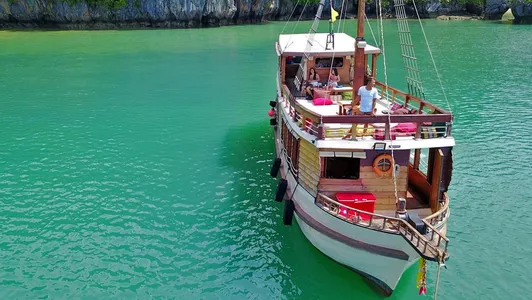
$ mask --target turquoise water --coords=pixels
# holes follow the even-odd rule
[[[29,32],[0,32],[0,205],[0,294],[2,299],[114,299],[119,298],[236,299],[381,299],[360,276],[333,262],[314,248],[303,236],[297,225],[284,228],[281,217],[282,206],[272,200],[276,182],[268,175],[274,148],[267,115],[268,101],[274,98],[276,59],[273,44],[285,23],[193,30]],[[528,283],[531,276],[530,225],[531,167],[526,161],[532,154],[529,144],[532,109],[528,80],[532,73],[532,28],[473,21],[446,22],[430,20],[423,22],[455,117],[453,132],[457,142],[454,152],[454,170],[450,192],[452,212],[449,227],[451,259],[441,275],[438,299],[528,299],[532,289]],[[411,23],[428,99],[447,107],[417,24]],[[401,88],[404,80],[395,23],[387,20],[384,25],[388,80]],[[391,299],[417,299],[416,268],[408,269]],[[435,267],[431,266],[428,275],[429,296],[434,291]],[[307,32],[311,23],[303,21],[295,32]],[[347,32],[354,33],[356,25],[352,21],[345,26]],[[377,78],[384,81],[382,59]],[[294,30],[294,22],[287,27],[288,33]]]

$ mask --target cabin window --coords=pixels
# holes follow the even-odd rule
[[[325,172],[324,177],[334,179],[359,179],[360,171],[360,158],[330,157],[325,158]]]
[[[318,68],[331,68],[331,62],[332,58],[316,58],[315,61],[315,67]],[[343,58],[339,57],[341,58],[334,58],[333,65],[333,67],[339,68],[343,67]]]

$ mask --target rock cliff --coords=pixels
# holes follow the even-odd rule
[[[296,0],[113,0],[121,5],[112,6],[98,3],[107,3],[112,1],[101,0],[0,0],[0,27],[47,27],[77,29],[129,28],[148,27],[179,28],[230,25],[228,24],[257,23],[266,20],[287,20],[294,8]],[[466,14],[480,15],[485,13],[488,19],[499,19],[509,6],[505,0],[487,0],[485,9],[477,6],[461,4],[462,1],[455,0],[449,1],[427,0],[418,2],[418,9],[421,17],[435,17],[439,15]],[[520,0],[516,0],[517,5],[512,6],[512,11],[523,20],[530,14],[532,6],[524,3]],[[317,9],[317,4],[307,6],[302,19],[312,19]],[[367,0],[366,15],[371,16],[376,16],[376,8],[373,0]],[[352,16],[356,14],[355,1],[348,1],[346,10],[348,15]],[[382,8],[386,16],[393,17],[393,0],[388,0],[389,5]],[[297,5],[292,18],[297,18],[301,13],[304,5]],[[415,11],[411,4],[407,4],[406,13],[410,16],[415,16]],[[328,16],[330,12],[330,0],[326,0],[324,14]],[[341,7],[342,0],[332,0],[335,7]]]
[[[232,24],[261,22],[265,19],[283,20],[288,18],[294,7],[292,0],[124,0],[124,4],[116,8],[104,5],[91,5],[89,1],[76,1],[71,4],[58,0],[0,0],[0,27],[55,27],[66,28],[161,27],[189,27],[216,26]],[[307,18],[314,16],[317,5],[312,7],[307,7],[305,14]],[[297,6],[294,16],[299,16],[303,6]],[[336,0],[335,5],[341,6],[341,1]],[[323,13],[328,13],[326,8]]]
[[[510,5],[512,13],[514,17],[514,23],[517,24],[532,24],[532,3],[528,2],[528,3],[522,0],[512,0]]]
[[[485,9],[485,13],[486,19],[493,20],[500,20],[503,14],[508,10],[509,6],[506,0],[487,0],[486,3]]]

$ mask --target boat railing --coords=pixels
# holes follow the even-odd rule
[[[384,96],[392,102],[392,104],[396,103],[410,110],[415,109],[418,113],[425,112],[435,114],[449,114],[451,113],[435,105],[424,100],[407,93],[386,85],[382,82],[376,81],[375,83],[376,87],[379,91],[379,94]]]
[[[423,219],[425,223],[429,224],[432,226],[438,226],[438,224],[445,223],[447,220],[449,216],[450,212],[449,204],[449,200],[448,196],[446,192],[444,192],[443,195],[443,201],[441,201],[440,208],[434,213]]]
[[[406,104],[419,103],[419,107],[433,109],[430,113],[421,112],[421,110],[413,114],[400,114],[369,116],[367,115],[320,115],[299,104],[286,85],[282,85],[282,91],[284,102],[282,104],[289,112],[292,119],[299,124],[300,128],[319,139],[336,138],[344,136],[345,132],[339,132],[334,130],[334,126],[340,124],[360,124],[358,126],[376,124],[383,124],[385,127],[380,129],[376,128],[371,129],[367,132],[376,132],[381,129],[384,140],[389,140],[394,136],[400,136],[400,134],[390,127],[390,123],[412,123],[416,124],[416,129],[415,133],[406,134],[406,136],[411,136],[413,139],[447,137],[451,135],[452,118],[451,114],[425,101],[407,94],[396,89],[388,88],[393,94],[392,98],[399,103],[400,96],[405,95],[406,99],[402,105]]]
[[[419,254],[426,259],[434,261],[445,260],[448,256],[447,252],[449,239],[447,237],[428,222],[425,221],[429,232],[425,235],[421,233],[406,221],[402,219],[369,212],[353,208],[340,203],[319,192],[315,200],[316,205],[329,214],[338,218],[343,221],[359,226],[378,231],[402,235]]]

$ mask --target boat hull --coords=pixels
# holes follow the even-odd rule
[[[289,170],[286,157],[282,153],[282,145],[277,139],[276,133],[276,149],[281,161],[280,176],[288,181],[288,187],[285,197],[289,197],[294,201],[296,221],[306,238],[321,252],[335,261],[355,271],[372,282],[388,296],[392,294],[405,270],[406,270],[420,258],[419,254],[415,251],[401,235],[379,231],[349,223],[326,212],[315,204],[315,197],[300,185]]]

